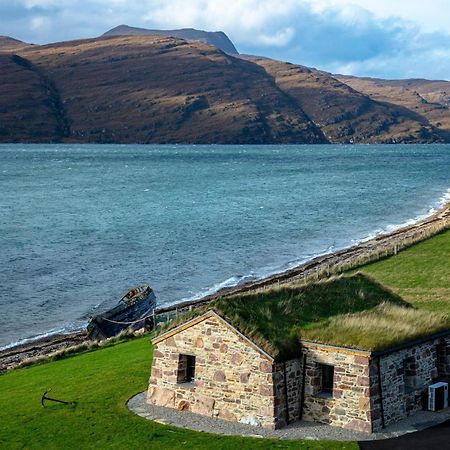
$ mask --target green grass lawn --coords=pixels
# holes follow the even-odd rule
[[[413,306],[430,311],[441,312],[450,314],[450,229],[415,245],[401,252],[397,255],[365,266],[358,270],[373,277],[384,285],[390,288]]]
[[[184,430],[155,423],[139,417],[128,411],[125,405],[126,400],[136,393],[146,389],[150,370],[151,350],[148,337],[137,339],[105,348],[73,356],[57,361],[16,370],[0,376],[0,449],[20,448],[33,449],[85,449],[89,448],[152,449],[274,449],[278,448],[307,449],[357,449],[357,444],[310,441],[283,441],[254,438],[226,437]],[[51,395],[64,400],[77,402],[75,407],[51,403],[45,408],[41,407],[40,400],[42,393],[49,387],[53,388]]]

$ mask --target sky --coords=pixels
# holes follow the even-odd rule
[[[190,27],[212,31],[224,30],[241,53],[259,55],[319,68],[333,73],[388,78],[425,78],[450,80],[450,0],[184,0],[0,0],[0,35],[8,35],[31,43],[44,43],[97,36],[115,26],[122,24],[139,27],[169,29]]]

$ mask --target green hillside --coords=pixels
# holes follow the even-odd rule
[[[397,255],[365,266],[358,270],[369,275],[391,289],[414,307],[425,310],[450,314],[450,229],[431,238],[417,244],[401,252]]]

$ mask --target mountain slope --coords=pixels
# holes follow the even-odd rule
[[[59,141],[63,133],[61,129],[61,121],[55,106],[59,101],[54,97],[55,92],[48,80],[25,60],[15,55],[0,54],[0,142],[24,141],[41,142]]]
[[[63,142],[244,144],[385,143],[398,142],[409,143],[450,142],[450,134],[446,134],[445,123],[450,122],[448,107],[423,100],[423,107],[417,108],[403,96],[385,95],[370,93],[366,83],[358,90],[357,79],[348,81],[348,85],[327,73],[301,66],[255,57],[234,57],[213,46],[197,41],[188,41],[172,37],[146,35],[142,36],[114,36],[13,49],[2,53],[0,80],[0,142]],[[445,85],[431,85],[422,83],[420,88],[424,97],[443,99]]]
[[[7,51],[17,50],[31,45],[19,40],[12,38],[8,36],[1,36],[0,34],[0,52]]]
[[[121,25],[105,32],[102,36],[147,35],[173,37],[190,41],[199,41],[214,46],[231,55],[237,55],[238,52],[234,45],[224,32],[210,32],[188,28],[190,29],[167,30],[156,30],[132,27],[125,25]]]
[[[318,70],[264,58],[251,57],[250,59],[262,67],[272,76],[279,87],[294,99],[302,109],[321,129],[329,141],[334,143],[359,142],[365,143],[396,142],[410,143],[428,141],[441,141],[440,133],[428,122],[427,118],[401,105],[396,105],[385,102],[377,101],[342,82],[336,79],[329,74]]]
[[[389,102],[415,112],[425,118],[432,125],[440,129],[445,137],[446,141],[450,141],[450,82],[446,81],[438,81],[418,79],[394,80],[386,80],[371,78],[361,78],[339,75],[335,75],[338,79],[355,89],[367,95],[374,100],[382,102]]]
[[[327,141],[321,132],[286,94],[280,90],[262,68],[252,63],[229,56],[212,46],[173,38],[149,36],[126,36],[67,42],[31,48],[20,52],[20,56],[52,80],[63,107],[61,112],[70,131],[63,140],[67,142],[212,143],[323,143]],[[16,134],[14,140],[30,140],[34,137],[25,132]],[[14,89],[21,90],[21,85],[17,84]]]

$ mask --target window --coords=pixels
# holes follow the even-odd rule
[[[410,391],[415,389],[420,386],[418,386],[417,367],[416,359],[412,356],[407,358],[403,362],[403,369],[404,377],[405,391]]]
[[[194,381],[195,375],[195,356],[189,355],[179,354],[177,383],[189,383]]]
[[[321,392],[324,393],[328,394],[332,394],[333,390],[334,378],[334,367],[332,366],[323,364],[322,366],[321,364],[322,372],[322,388]]]

